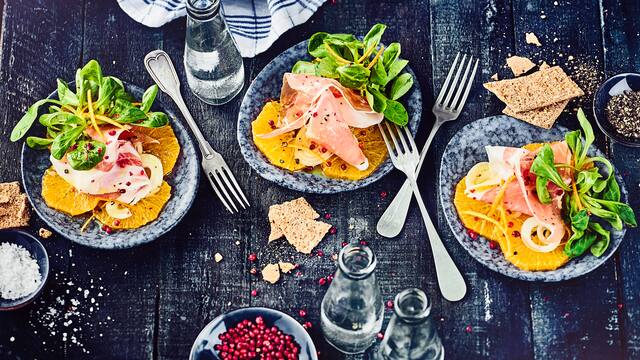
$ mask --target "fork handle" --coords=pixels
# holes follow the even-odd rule
[[[377,224],[377,232],[384,237],[391,238],[398,236],[402,229],[406,220],[407,215],[412,196],[412,189],[410,181],[407,179],[379,220]],[[444,122],[437,118],[421,152],[419,161],[415,171],[416,177],[417,178],[431,143],[435,135],[440,127]]]
[[[428,213],[420,193],[414,176],[409,182],[415,196],[425,224],[434,260],[439,288],[444,298],[450,301],[459,301],[465,296],[467,289],[466,284],[462,275],[447,251]]]
[[[168,54],[162,50],[153,50],[145,56],[144,63],[147,70],[160,89],[173,99],[178,107],[195,137],[202,153],[205,158],[209,158],[215,153],[211,146],[206,140],[198,127],[186,105],[180,91],[180,84],[179,79],[172,62]]]

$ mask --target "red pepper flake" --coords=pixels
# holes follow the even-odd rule
[[[334,234],[336,234],[337,230],[335,227],[331,227],[329,230],[329,233],[333,235]]]
[[[381,193],[379,194],[381,198],[385,199],[388,195],[389,194],[385,191],[381,191],[383,192],[379,192]]]
[[[257,259],[257,255],[254,253],[252,253],[248,255],[248,260],[252,262],[256,261]]]
[[[509,221],[507,225],[509,228],[513,227],[514,225],[514,223],[510,221]]]
[[[515,237],[520,237],[521,235],[519,231],[515,230],[512,232],[512,236]]]
[[[478,237],[478,233],[477,233],[474,231],[470,229],[467,229],[467,233],[468,235],[472,240],[476,240]]]
[[[302,317],[306,317],[307,314],[305,310],[304,309],[300,309],[299,312],[299,316]]]
[[[472,333],[473,329],[472,326],[468,325],[467,325],[464,330],[467,333]]]
[[[328,280],[324,277],[322,277],[318,280],[318,284],[321,286],[322,286],[326,285],[327,281]]]
[[[251,296],[253,297],[257,297],[258,295],[258,291],[257,289],[253,289],[252,291],[251,289]]]

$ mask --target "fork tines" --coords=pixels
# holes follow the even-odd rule
[[[458,53],[450,69],[437,99],[434,105],[434,109],[445,109],[455,113],[460,112],[466,100],[472,86],[477,69],[479,60],[471,56],[464,55],[460,61],[460,53]],[[461,78],[461,73],[464,68],[464,73]],[[473,69],[470,74],[472,63]],[[453,75],[455,71],[455,77]]]
[[[225,163],[224,165],[214,168],[213,168],[206,172],[207,177],[214,191],[227,210],[232,213],[239,211],[235,203],[237,202],[243,209],[250,206],[250,205],[245,195],[236,180],[233,174]],[[233,194],[233,199],[231,196],[229,193]],[[236,201],[234,203],[234,197]]]
[[[419,160],[419,153],[416,145],[408,126],[402,127],[384,120],[384,124],[378,124],[388,150],[391,159],[394,166],[405,173],[409,177],[415,178],[414,172]]]

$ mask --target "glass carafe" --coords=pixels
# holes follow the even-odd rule
[[[341,352],[351,354],[362,353],[374,343],[377,335],[381,329],[383,318],[383,304],[381,295],[374,271],[377,263],[375,256],[368,246],[350,244],[341,249],[338,259],[338,268],[333,280],[321,304],[321,325],[324,336],[329,343]]]
[[[219,0],[187,0],[187,21],[184,59],[184,63],[188,84],[193,93],[204,102],[214,105],[224,104],[230,100],[242,90],[244,83],[244,68],[242,58],[220,12]]]
[[[444,359],[444,349],[430,314],[431,304],[423,291],[416,288],[410,288],[398,294],[395,299],[394,306],[394,313],[385,332],[385,335],[374,358],[376,360],[439,360]]]

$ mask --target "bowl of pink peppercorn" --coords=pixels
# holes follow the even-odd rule
[[[196,339],[191,349],[190,360],[225,360],[229,359],[248,360],[261,359],[310,360],[317,360],[317,353],[311,338],[303,326],[290,316],[277,310],[260,307],[252,307],[235,310],[218,316],[205,326]]]

